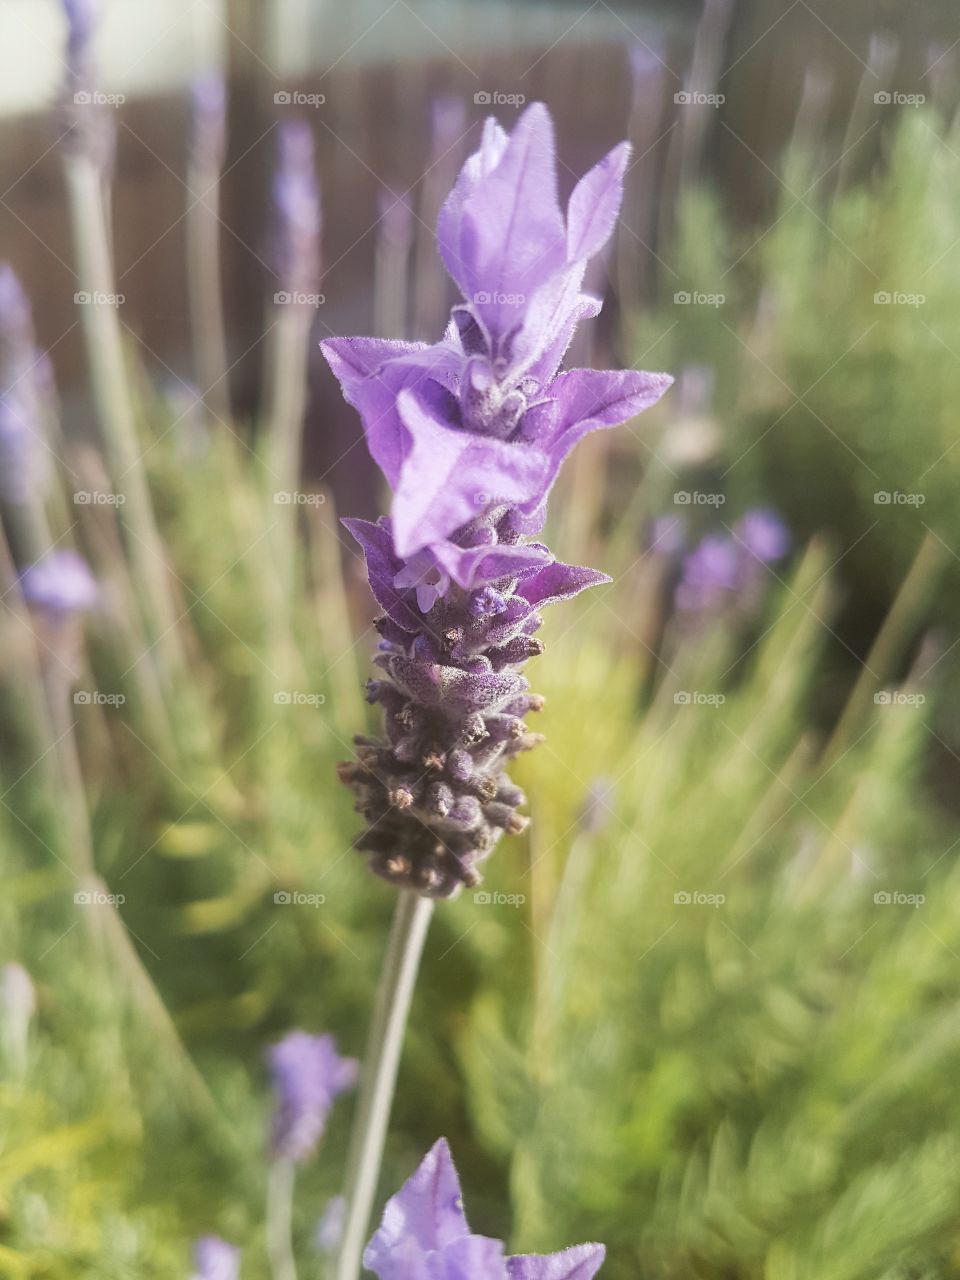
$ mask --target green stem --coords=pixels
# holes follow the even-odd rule
[[[267,1247],[271,1274],[274,1280],[298,1280],[292,1245],[292,1219],[295,1166],[291,1160],[280,1158],[271,1163],[268,1173],[267,1196]]]
[[[433,901],[408,891],[400,891],[377,992],[362,1075],[348,1161],[345,1191],[346,1210],[342,1238],[334,1280],[357,1280],[377,1184],[406,1025],[422,951],[434,905]]]

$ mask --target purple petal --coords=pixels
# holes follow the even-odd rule
[[[529,297],[564,264],[566,253],[565,223],[557,200],[555,149],[552,122],[544,104],[534,103],[520,116],[499,162],[490,174],[478,181],[463,203],[459,221],[459,280],[466,299],[472,303],[494,344],[519,322],[518,304],[512,299]]]
[[[424,404],[423,398],[407,390],[400,393],[397,403],[401,419],[412,435],[412,446],[401,471],[392,509],[394,544],[397,554],[405,558],[428,544],[444,542],[457,528],[473,519],[489,507],[528,501],[540,491],[549,461],[541,449],[521,444],[511,444],[449,427]]]
[[[402,560],[394,554],[392,538],[388,527],[357,518],[344,518],[342,522],[363,549],[370,586],[376,600],[392,620],[408,632],[416,632],[423,628],[423,619],[411,605],[409,591],[400,591],[395,584],[395,579],[404,567]]]
[[[332,371],[340,383],[344,398],[360,412],[371,454],[392,485],[399,471],[404,451],[403,430],[395,411],[395,391],[379,377],[384,365],[395,357],[425,350],[427,345],[362,337],[330,338],[320,343],[321,350]]]
[[[609,576],[597,570],[555,562],[522,582],[515,592],[533,606],[541,607],[573,596],[590,587],[612,581]]]
[[[444,1280],[508,1280],[507,1261],[504,1256],[504,1248],[501,1241],[478,1235],[470,1235],[449,1245],[443,1254],[441,1275]]]
[[[546,382],[554,376],[569,346],[577,325],[581,320],[592,318],[599,314],[602,308],[601,300],[586,294],[580,294],[565,316],[554,337],[529,370],[530,374],[540,382]]]
[[[431,551],[437,561],[457,584],[467,589],[509,577],[519,577],[549,563],[553,554],[540,544],[523,543],[462,548],[449,541],[431,546]]]
[[[558,432],[546,447],[550,454],[550,473],[541,490],[541,498],[549,491],[565,458],[582,437],[596,429],[614,427],[630,419],[655,403],[673,382],[671,375],[630,370],[603,370],[577,369],[558,375],[549,391],[558,398],[560,408]]]
[[[630,143],[622,142],[612,150],[578,182],[570,198],[567,216],[567,259],[572,262],[587,259],[600,251],[611,236],[618,217],[623,196],[623,179],[631,152]]]
[[[381,1225],[368,1244],[363,1257],[363,1265],[383,1277],[412,1273],[397,1271],[395,1251],[402,1246],[413,1247],[412,1258],[419,1252],[442,1250],[455,1241],[469,1235],[457,1172],[446,1140],[441,1137],[428,1153],[416,1171],[386,1204]]]
[[[438,217],[437,236],[439,251],[449,274],[466,297],[469,291],[467,258],[468,250],[463,241],[463,212],[465,204],[481,182],[492,173],[500,161],[507,146],[507,135],[495,119],[491,117],[485,121],[480,148],[465,163],[454,187],[441,209]]]
[[[523,1255],[508,1259],[507,1270],[510,1280],[592,1280],[602,1264],[605,1256],[605,1247],[601,1244],[582,1244],[554,1254],[545,1256]]]

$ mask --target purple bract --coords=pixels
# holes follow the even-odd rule
[[[502,1241],[471,1233],[465,1215],[458,1176],[447,1142],[441,1138],[426,1156],[420,1166],[385,1207],[382,1223],[365,1250],[363,1264],[382,1280],[516,1280],[591,1280],[602,1264],[605,1252],[603,1244],[584,1244],[547,1256],[531,1255],[505,1257]]]
[[[564,213],[558,201],[553,127],[545,106],[533,104],[508,136],[493,118],[485,123],[480,149],[467,160],[438,217],[439,253],[462,296],[440,341],[432,344],[365,338],[334,338],[321,345],[347,399],[361,416],[369,449],[393,490],[389,519],[344,521],[364,551],[371,588],[384,613],[377,623],[383,640],[376,660],[388,678],[371,683],[370,698],[385,708],[387,739],[359,739],[359,761],[341,769],[370,825],[358,845],[370,853],[374,870],[396,884],[439,897],[480,880],[476,867],[502,834],[525,826],[515,809],[524,799],[503,770],[510,756],[537,743],[522,717],[542,704],[517,668],[543,648],[534,637],[543,607],[608,579],[601,572],[558,563],[548,547],[531,539],[543,528],[548,494],[565,458],[584,434],[620,424],[656,402],[672,381],[667,374],[560,368],[577,322],[600,311],[600,301],[581,291],[587,265],[605,246],[617,220],[630,147],[619,144],[576,185]]]

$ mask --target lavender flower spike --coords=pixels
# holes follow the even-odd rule
[[[370,683],[369,698],[385,707],[386,740],[359,739],[359,762],[342,766],[341,778],[357,792],[357,807],[370,824],[357,846],[370,854],[372,869],[397,885],[441,898],[480,881],[476,866],[504,833],[523,831],[522,794],[504,772],[510,757],[537,744],[523,717],[543,705],[518,669],[544,647],[536,637],[542,608],[609,579],[598,571],[557,563],[549,548],[531,539],[543,526],[548,494],[566,456],[587,432],[623,423],[657,401],[673,379],[663,374],[559,368],[579,319],[597,314],[601,303],[580,291],[586,267],[610,237],[618,216],[629,146],[620,143],[576,185],[564,214],[558,202],[552,120],[543,105],[533,103],[508,136],[494,119],[486,121],[480,148],[465,164],[438,218],[438,245],[444,264],[463,294],[441,341],[431,345],[365,338],[330,339],[320,345],[348,400],[359,411],[370,450],[394,491],[389,519],[344,521],[364,551],[371,588],[381,608],[379,664],[386,678]]]
[[[239,1280],[240,1268],[241,1250],[217,1237],[211,1235],[202,1238],[195,1244],[194,1257],[196,1272],[191,1280]]]
[[[603,1244],[583,1244],[555,1254],[505,1257],[503,1242],[470,1232],[464,1210],[458,1176],[447,1142],[441,1138],[426,1156],[417,1170],[385,1207],[382,1224],[368,1244],[362,1263],[382,1280],[411,1280],[412,1276],[441,1280],[542,1280],[592,1280],[606,1255]]]
[[[277,1099],[277,1106],[273,1122],[272,1149],[275,1158],[303,1162],[313,1153],[323,1133],[329,1112],[337,1096],[354,1086],[358,1072],[357,1061],[339,1056],[334,1038],[330,1035],[315,1036],[302,1031],[293,1031],[268,1050],[268,1061]]]
[[[36,563],[26,568],[19,576],[19,585],[25,601],[29,606],[60,616],[67,615],[92,608],[98,600],[98,586],[85,560],[76,552],[69,550],[54,550]]]

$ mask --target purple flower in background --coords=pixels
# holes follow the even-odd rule
[[[268,1050],[267,1058],[277,1103],[272,1127],[272,1151],[275,1158],[303,1162],[313,1153],[324,1131],[328,1115],[337,1096],[354,1086],[358,1072],[358,1062],[338,1055],[335,1038],[331,1035],[316,1036],[302,1031],[293,1031]]]
[[[45,401],[49,399],[49,366],[46,358],[36,351],[30,305],[15,273],[6,263],[0,263],[0,500],[13,504],[24,504],[44,485],[46,467],[43,439]]]
[[[446,1139],[439,1139],[416,1171],[385,1207],[382,1223],[364,1251],[363,1264],[383,1280],[496,1280],[591,1280],[603,1262],[605,1250],[601,1244],[583,1244],[552,1255],[505,1257],[502,1241],[471,1233],[465,1215],[458,1177]]]
[[[227,95],[225,82],[221,74],[209,73],[195,79],[192,88],[192,145],[194,162],[205,170],[217,170],[222,165],[226,142]]]
[[[239,1280],[241,1251],[238,1247],[232,1246],[216,1236],[210,1235],[197,1240],[194,1251],[194,1260],[196,1271],[191,1280]]]
[[[717,613],[729,605],[739,606],[753,604],[763,581],[764,567],[782,559],[790,550],[791,540],[788,529],[776,514],[768,509],[755,509],[746,513],[733,528],[732,534],[708,534],[683,560],[681,576],[676,592],[676,606],[683,614],[699,616]]]
[[[315,166],[313,133],[305,121],[297,119],[283,123],[279,130],[279,162],[273,185],[273,198],[276,222],[274,255],[279,285],[277,300],[292,301],[290,297],[283,299],[284,294],[294,296],[311,293],[315,290],[320,264],[320,242],[322,215],[319,187]]]
[[[382,640],[376,661],[388,678],[370,682],[369,697],[386,711],[386,740],[359,739],[358,761],[340,769],[370,827],[358,841],[378,875],[431,896],[447,896],[480,880],[476,867],[504,833],[524,830],[523,795],[504,772],[510,758],[540,741],[522,718],[542,705],[518,667],[544,648],[535,637],[543,608],[608,579],[598,571],[558,563],[548,547],[532,539],[543,526],[548,493],[567,454],[587,432],[620,424],[655,402],[672,381],[666,374],[560,368],[578,322],[601,308],[582,288],[586,268],[611,236],[619,211],[629,146],[618,145],[577,184],[564,211],[558,202],[553,126],[545,107],[534,103],[508,135],[493,118],[485,122],[480,149],[467,160],[438,216],[439,254],[462,296],[440,341],[432,344],[365,338],[331,338],[320,345],[348,400],[359,411],[370,450],[393,490],[389,519],[344,521],[364,551],[371,589],[384,612],[377,624]]]
[[[746,550],[762,563],[772,563],[783,558],[790,549],[791,541],[790,533],[783,521],[770,509],[754,509],[745,514],[734,528],[734,534],[744,546]]]
[[[19,576],[20,588],[27,605],[59,615],[64,615],[92,608],[99,597],[97,584],[85,560],[77,553],[71,550],[52,551],[41,560],[25,569]]]

